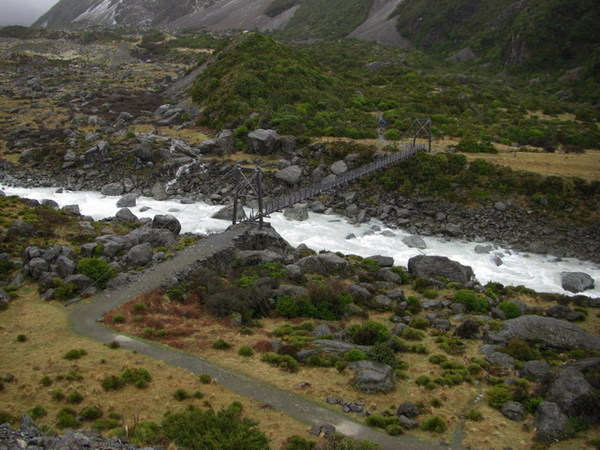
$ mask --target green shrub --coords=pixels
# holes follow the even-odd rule
[[[432,398],[430,402],[431,406],[435,408],[439,408],[443,406],[443,401],[438,398]]]
[[[416,329],[425,329],[429,327],[429,322],[427,319],[419,317],[415,317],[409,322],[409,326]]]
[[[298,368],[298,361],[289,355],[279,355],[275,353],[269,352],[261,356],[261,361],[274,365],[285,371],[292,372],[297,372]]]
[[[77,391],[73,391],[66,395],[66,401],[71,404],[78,404],[82,402],[83,400],[83,395]]]
[[[532,414],[536,412],[541,402],[545,400],[541,397],[533,397],[524,401],[523,405],[528,412]]]
[[[470,410],[465,416],[466,419],[472,421],[481,421],[483,420],[483,416],[481,412],[476,410]]]
[[[519,317],[522,314],[520,308],[514,303],[508,300],[503,300],[498,306],[499,309],[502,310],[506,317],[506,319],[511,319]]]
[[[121,324],[125,322],[125,316],[122,314],[115,314],[112,319],[113,323],[117,324]]]
[[[349,362],[353,362],[357,361],[364,360],[367,358],[365,353],[359,349],[355,348],[346,352],[344,355],[345,360]]]
[[[253,356],[254,352],[254,351],[251,347],[246,345],[241,345],[238,351],[238,353],[239,355],[245,357],[249,357]]]
[[[204,373],[199,375],[199,379],[200,383],[205,384],[210,384],[212,381],[212,377],[209,375]]]
[[[292,318],[299,317],[300,312],[300,308],[298,302],[288,295],[283,295],[277,299],[275,309],[278,314],[284,317],[288,318]]]
[[[390,366],[393,368],[397,368],[397,362],[394,351],[392,349],[387,343],[383,342],[379,342],[372,346],[370,350],[366,354],[366,359],[379,362]]]
[[[222,350],[226,350],[231,348],[231,344],[230,344],[222,339],[220,339],[220,338],[213,342],[212,347],[214,349]]]
[[[316,442],[308,440],[302,437],[294,435],[287,438],[283,445],[282,450],[313,450],[316,446]]]
[[[407,299],[407,311],[414,315],[419,314],[422,310],[422,304],[418,297],[413,296],[409,296]]]
[[[74,360],[79,359],[83,356],[87,355],[86,351],[82,349],[72,349],[67,352],[63,357],[65,359],[70,360]]]
[[[18,342],[26,342],[27,340],[27,339],[26,335],[22,334],[18,334],[16,340]]]
[[[444,355],[440,354],[436,354],[429,357],[429,362],[433,364],[440,364],[447,360],[447,357]]]
[[[153,444],[160,440],[160,426],[156,423],[152,421],[145,421],[137,424],[130,432],[130,441],[135,444],[142,445]]]
[[[134,369],[126,369],[121,373],[121,377],[125,383],[134,385],[136,388],[141,389],[147,387],[152,379],[151,375],[146,369],[142,368],[136,368]]]
[[[361,345],[373,345],[379,342],[383,342],[389,337],[389,333],[386,327],[382,323],[371,321],[369,321],[364,324],[355,330],[353,336],[353,340],[356,344]]]
[[[504,386],[496,386],[489,389],[486,394],[486,398],[488,405],[492,407],[497,409],[501,408],[503,404],[509,401],[513,400],[512,395],[508,389]]]
[[[421,375],[415,379],[415,384],[419,385],[420,386],[425,386],[433,381],[431,379],[430,377],[425,375]]]
[[[117,270],[100,258],[83,258],[78,262],[77,267],[78,272],[86,276],[98,284],[101,288],[105,288],[108,281],[117,275]]]
[[[516,338],[512,338],[506,343],[505,347],[498,350],[512,356],[518,360],[527,361],[539,359],[540,355],[540,352],[525,341],[521,339]]]
[[[191,397],[191,396],[186,390],[182,388],[177,388],[173,395],[174,400],[183,401]]]
[[[423,340],[425,336],[424,332],[411,327],[406,327],[408,328],[403,329],[401,335],[403,338],[414,341],[419,341]]]
[[[36,420],[43,417],[47,415],[47,411],[44,407],[40,405],[36,405],[35,407],[31,409],[28,413],[30,417],[34,420]]]
[[[402,426],[399,424],[391,424],[386,427],[385,426],[385,431],[391,436],[398,436],[404,434],[404,430]]]
[[[66,300],[71,298],[75,296],[78,289],[77,285],[73,283],[67,283],[62,280],[59,280],[55,288],[54,293],[54,298],[61,300]]]
[[[114,375],[109,375],[102,380],[101,385],[105,391],[116,390],[120,389],[124,387],[126,383],[121,377]]]
[[[438,433],[442,433],[447,430],[447,426],[445,422],[441,417],[437,416],[433,416],[423,421],[420,427],[422,430],[432,432]]]
[[[65,398],[65,395],[61,389],[54,389],[51,393],[52,400],[61,401]]]
[[[476,293],[468,289],[461,289],[456,291],[454,297],[454,301],[462,304],[466,307],[468,311],[473,312],[484,312],[488,310],[489,306],[487,300],[483,298],[478,297]]]
[[[85,408],[80,411],[79,415],[82,421],[93,421],[98,419],[102,417],[102,411],[95,407],[91,406]]]
[[[76,413],[73,409],[69,408],[64,408],[57,413],[56,422],[56,426],[61,429],[68,428],[76,428],[80,426],[80,422],[76,419]]]
[[[263,450],[269,447],[269,441],[265,434],[258,428],[258,422],[240,416],[242,407],[240,403],[235,403],[215,413],[212,409],[204,411],[194,407],[190,407],[184,411],[168,413],[162,423],[161,427],[165,437],[171,441],[174,445],[192,450],[203,450],[208,448],[218,450],[233,449],[256,450]]]
[[[40,385],[47,387],[51,385],[52,385],[53,381],[51,377],[47,376],[45,376],[40,379]]]

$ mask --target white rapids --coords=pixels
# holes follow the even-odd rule
[[[310,213],[309,219],[303,222],[289,221],[280,213],[275,213],[267,220],[293,246],[303,244],[315,250],[327,250],[363,256],[381,255],[394,257],[395,264],[406,266],[409,258],[420,254],[445,256],[451,259],[472,267],[478,280],[483,284],[493,281],[508,285],[522,285],[540,292],[571,294],[563,289],[560,282],[560,272],[584,272],[594,278],[596,287],[582,294],[592,297],[600,297],[600,266],[588,261],[527,253],[501,248],[490,243],[480,243],[480,245],[494,245],[490,254],[480,254],[475,252],[476,243],[457,239],[442,239],[430,237],[422,237],[428,246],[424,251],[409,247],[401,241],[410,234],[400,229],[390,229],[375,220],[359,225],[348,224],[344,218],[339,216]],[[223,231],[230,222],[209,218],[222,207],[200,202],[185,205],[173,200],[159,201],[146,197],[139,197],[136,206],[129,209],[138,217],[152,217],[157,214],[172,214],[181,222],[183,232],[207,234]],[[1,187],[6,194],[39,200],[46,199],[54,200],[61,207],[67,205],[79,205],[81,214],[98,220],[114,216],[119,208],[115,205],[120,197],[102,195],[97,192],[85,191],[57,193],[57,188],[33,188]],[[499,267],[493,259],[493,255],[499,257],[503,263]],[[351,233],[357,237],[347,239]],[[143,212],[144,207],[150,208]]]

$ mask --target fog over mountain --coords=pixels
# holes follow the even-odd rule
[[[0,0],[0,26],[11,25],[30,25],[45,12],[53,6],[59,0]]]

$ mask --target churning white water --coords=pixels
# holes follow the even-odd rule
[[[309,220],[301,222],[286,220],[281,213],[273,213],[268,221],[294,247],[303,243],[314,250],[327,250],[363,256],[382,255],[393,257],[396,264],[405,266],[410,258],[419,254],[446,256],[463,264],[471,266],[480,282],[496,281],[508,285],[522,285],[540,292],[570,293],[561,288],[560,272],[586,272],[595,279],[596,288],[582,293],[592,297],[600,297],[600,266],[591,262],[568,258],[561,259],[551,256],[524,253],[496,247],[488,254],[475,253],[476,243],[455,239],[443,239],[424,237],[427,247],[424,251],[409,247],[401,240],[410,234],[400,229],[389,229],[377,221],[356,225],[348,224],[343,217],[310,213]],[[187,205],[174,201],[159,201],[146,197],[139,197],[136,206],[129,209],[138,217],[152,217],[157,214],[173,214],[181,223],[183,232],[207,234],[221,231],[229,227],[229,222],[209,218],[222,207],[199,202]],[[3,187],[5,194],[38,200],[51,199],[61,206],[78,204],[82,215],[90,216],[97,220],[114,216],[119,208],[115,205],[120,197],[104,196],[97,192],[82,191],[57,193],[57,188],[27,188]],[[493,257],[499,257],[502,263],[499,267]],[[347,239],[352,234],[357,237]]]

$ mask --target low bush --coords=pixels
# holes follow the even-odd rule
[[[76,417],[76,411],[70,408],[63,408],[57,413],[56,422],[56,426],[61,429],[68,428],[79,428],[80,424]]]
[[[433,416],[423,421],[420,427],[422,430],[432,432],[438,433],[442,433],[447,430],[447,426],[445,422],[441,417],[437,416]]]
[[[261,361],[274,365],[285,371],[292,372],[298,372],[298,361],[289,355],[280,355],[272,352],[268,352],[261,357]]]
[[[366,359],[386,364],[393,368],[397,368],[398,364],[396,359],[395,354],[391,347],[385,342],[375,343],[371,348],[366,354]]]
[[[368,321],[361,326],[359,326],[350,330],[354,343],[361,345],[373,345],[379,342],[383,342],[389,337],[389,333],[386,327],[381,323],[372,321]]]
[[[497,409],[501,408],[503,404],[513,399],[510,391],[503,385],[498,385],[500,386],[495,386],[489,389],[486,394],[486,400],[488,405],[492,407]]]
[[[462,304],[466,307],[469,312],[474,312],[478,313],[487,311],[489,307],[487,300],[478,296],[475,292],[468,289],[461,289],[456,291],[454,297],[454,301]]]
[[[126,385],[126,382],[119,376],[113,375],[109,375],[102,380],[101,385],[105,391],[116,390],[120,389]]]
[[[79,414],[80,419],[84,421],[91,421],[96,420],[102,417],[102,411],[99,409],[95,407],[91,406],[92,407],[87,407],[81,410]]]
[[[212,381],[212,377],[209,375],[204,373],[199,375],[199,379],[200,383],[205,384],[210,384]]]
[[[82,349],[72,349],[67,352],[63,357],[65,359],[70,360],[74,360],[79,359],[84,356],[88,354],[87,353],[86,351]]]
[[[125,383],[134,385],[136,388],[141,389],[147,387],[152,379],[151,375],[146,369],[142,368],[135,368],[133,369],[126,369],[121,373],[121,377]]]
[[[474,339],[478,337],[480,332],[481,326],[480,322],[472,319],[467,319],[459,325],[456,329],[454,333],[458,337],[466,339]]]
[[[521,316],[521,310],[518,305],[508,300],[503,300],[498,306],[499,309],[502,310],[505,315],[506,319],[512,319]]]
[[[295,435],[287,438],[283,445],[282,450],[312,450],[316,448],[316,442],[308,440],[299,436]]]
[[[408,328],[403,329],[401,334],[402,338],[404,338],[408,340],[416,341],[420,341],[424,339],[426,334],[422,331],[411,327],[406,327]]]
[[[186,390],[182,388],[177,388],[173,395],[173,398],[178,401],[183,401],[191,397],[190,393],[186,391]]]
[[[348,351],[344,354],[344,359],[349,362],[353,362],[357,361],[364,360],[367,358],[365,353],[359,349],[355,348]]]
[[[40,379],[40,385],[47,387],[51,385],[52,385],[53,381],[51,377],[47,376],[45,376]]]
[[[30,417],[34,420],[36,420],[43,417],[47,415],[47,411],[44,407],[40,405],[36,405],[35,407],[31,409],[28,413]]]
[[[476,410],[470,410],[465,416],[466,419],[472,421],[481,421],[483,420],[483,416],[481,412]]]
[[[83,395],[77,391],[73,391],[66,395],[66,401],[71,404],[78,404],[82,402],[83,400]]]
[[[268,437],[258,428],[258,423],[250,419],[241,417],[242,406],[238,403],[234,403],[228,407],[217,412],[211,409],[204,411],[194,407],[190,407],[184,411],[168,413],[160,426],[165,437],[170,440],[173,445],[193,450],[216,449],[226,449],[263,450],[270,447]]]
[[[539,359],[540,355],[540,352],[529,344],[529,343],[521,339],[515,338],[511,338],[506,344],[504,348],[498,350],[498,351],[506,353],[514,357],[515,359],[523,361],[527,361]]]
[[[83,258],[78,262],[77,267],[78,272],[86,276],[95,282],[96,284],[102,288],[106,288],[106,283],[117,275],[117,271],[105,261],[99,258]]]
[[[251,347],[246,345],[241,345],[238,351],[238,353],[239,355],[245,357],[250,357],[254,355],[254,351]]]
[[[230,344],[222,339],[217,339],[217,340],[213,342],[212,347],[214,349],[222,350],[226,350],[231,348],[231,344]]]

